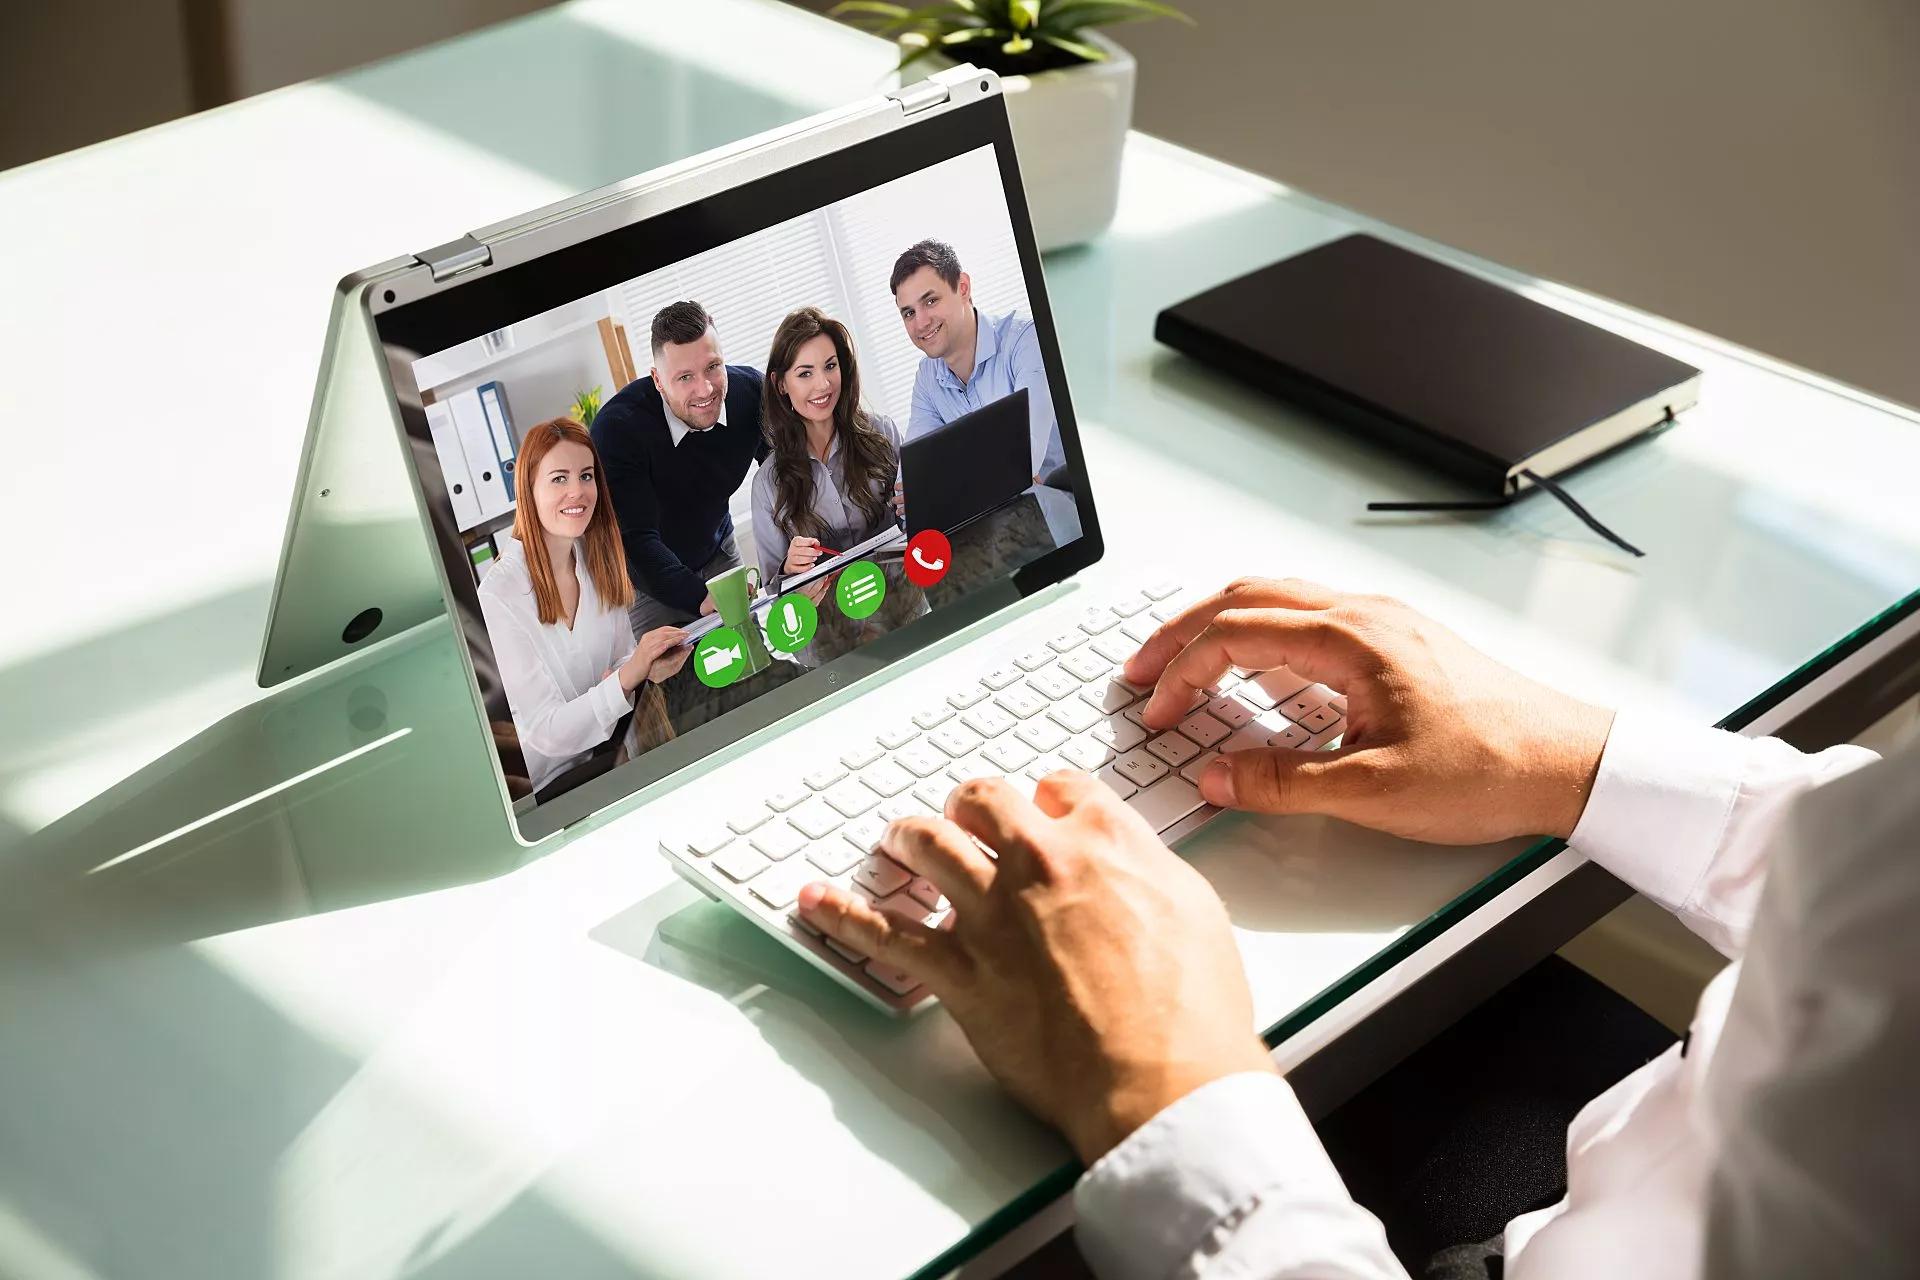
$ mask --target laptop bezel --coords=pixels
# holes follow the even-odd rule
[[[633,253],[637,233],[657,231],[669,217],[705,222],[712,238],[705,244],[675,242],[665,260],[674,260],[884,182],[983,146],[993,147],[1069,467],[1075,475],[1081,537],[1027,564],[1001,583],[811,672],[552,800],[515,813],[497,750],[492,763],[515,837],[528,845],[736,755],[769,736],[790,716],[842,694],[910,657],[1098,561],[1103,546],[1040,263],[997,79],[969,71],[963,84],[948,86],[953,99],[913,115],[899,98],[889,98],[798,133],[788,133],[665,182],[643,181],[589,197],[557,215],[543,210],[484,240],[490,260],[475,270],[442,281],[423,263],[360,287],[362,311],[385,350],[389,400],[447,612],[455,622],[472,697],[483,725],[488,715],[475,671],[476,655],[492,656],[465,553],[442,535],[432,513],[447,502],[436,470],[418,463],[430,438],[408,357],[445,348],[652,269],[647,255]],[[724,211],[748,203],[763,211],[749,227]]]

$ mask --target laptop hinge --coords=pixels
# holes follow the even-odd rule
[[[889,93],[887,97],[901,104],[904,114],[910,116],[950,100],[950,89],[935,79],[926,79]]]
[[[434,281],[440,282],[489,264],[492,260],[490,248],[469,235],[415,254],[416,260],[429,267]]]

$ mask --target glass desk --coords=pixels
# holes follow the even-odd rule
[[[250,679],[333,281],[365,263],[824,108],[883,81],[892,57],[883,44],[771,2],[708,0],[701,17],[724,41],[687,42],[684,5],[577,3],[333,80],[301,86],[0,175],[1,411],[26,459],[0,474],[0,498],[34,535],[16,558],[0,670],[0,1272],[194,1277],[939,1275],[985,1248],[1072,1185],[1067,1149],[999,1095],[944,1015],[884,1021],[677,880],[652,850],[658,830],[740,785],[740,753],[528,854],[499,821],[444,622],[263,698]],[[1479,262],[1470,267],[1703,367],[1703,403],[1673,430],[1582,475],[1578,494],[1650,555],[1630,563],[1543,500],[1477,518],[1367,516],[1365,500],[1433,495],[1428,477],[1152,344],[1155,310],[1243,270],[1359,228],[1460,256],[1175,147],[1133,137],[1118,222],[1098,244],[1052,255],[1046,271],[1110,548],[1101,566],[1004,623],[1041,631],[1046,611],[1169,569],[1201,585],[1244,571],[1290,573],[1403,596],[1517,666],[1596,698],[1736,724],[1769,711],[1833,659],[1906,625],[1920,578],[1920,426],[1910,414],[1626,310]],[[1224,819],[1186,848],[1228,902],[1268,1033],[1291,1064],[1365,1020],[1491,912],[1511,911],[1577,859],[1544,845],[1434,851],[1319,820]],[[969,659],[949,642],[866,696],[911,707]],[[756,771],[806,758],[844,705],[817,711],[752,756]]]

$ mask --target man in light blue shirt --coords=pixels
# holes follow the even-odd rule
[[[924,356],[916,372],[907,435],[914,437],[1024,388],[1028,391],[1033,473],[1038,484],[1064,465],[1064,454],[1034,321],[1013,312],[997,316],[982,314],[973,306],[970,281],[949,244],[925,239],[899,255],[889,282],[908,337]]]

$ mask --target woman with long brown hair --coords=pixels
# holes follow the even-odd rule
[[[620,733],[619,750],[631,756],[673,735],[657,685],[680,670],[690,652],[678,627],[655,628],[635,643],[627,611],[634,597],[613,507],[599,488],[600,459],[586,428],[563,417],[536,424],[522,438],[516,465],[516,510],[513,531],[479,588],[480,605],[535,794]]]

